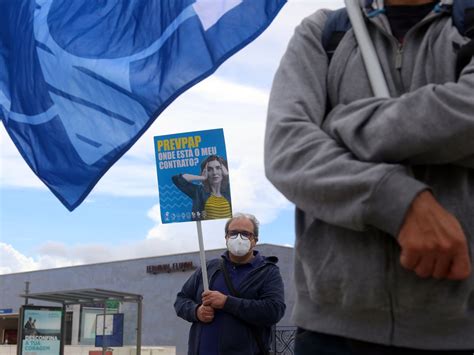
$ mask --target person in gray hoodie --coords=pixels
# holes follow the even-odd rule
[[[265,141],[265,166],[267,177],[296,207],[295,278],[297,297],[293,316],[298,328],[295,344],[296,354],[425,354],[429,353],[470,354],[474,352],[474,277],[471,271],[474,240],[474,60],[456,78],[456,49],[468,42],[453,25],[451,15],[445,11],[435,11],[435,7],[450,5],[452,1],[407,0],[377,1],[360,0],[368,28],[388,84],[391,98],[375,98],[352,30],[348,30],[338,45],[330,62],[322,43],[322,34],[329,11],[321,10],[303,20],[294,33],[275,77],[270,98]]]

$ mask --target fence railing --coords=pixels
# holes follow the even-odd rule
[[[275,326],[272,332],[271,345],[271,355],[294,355],[294,344],[296,333],[297,327],[293,326]]]

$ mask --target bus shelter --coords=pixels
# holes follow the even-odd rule
[[[142,312],[142,295],[135,294],[101,289],[83,289],[79,290],[57,291],[51,292],[33,293],[21,294],[20,297],[26,298],[26,303],[28,303],[28,299],[32,299],[61,304],[64,315],[66,312],[66,307],[70,305],[81,305],[93,303],[105,303],[108,301],[114,301],[136,303],[137,305],[136,343],[136,354],[141,355]],[[61,342],[61,348],[60,355],[64,354],[65,335],[66,331],[61,332],[63,338]],[[105,354],[106,348],[104,344],[102,346],[102,354]],[[63,317],[62,329],[65,329],[65,317]],[[106,312],[106,307],[104,307],[104,317]]]

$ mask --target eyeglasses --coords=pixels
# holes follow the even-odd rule
[[[244,240],[248,240],[254,238],[254,234],[252,232],[237,230],[229,230],[227,236],[231,239],[235,239],[240,236],[240,238]]]

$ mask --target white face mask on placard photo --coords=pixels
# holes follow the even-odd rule
[[[226,244],[227,244],[227,248],[230,253],[236,256],[243,256],[247,254],[250,250],[251,246],[251,241],[248,239],[242,239],[239,234],[236,238],[228,238]]]

